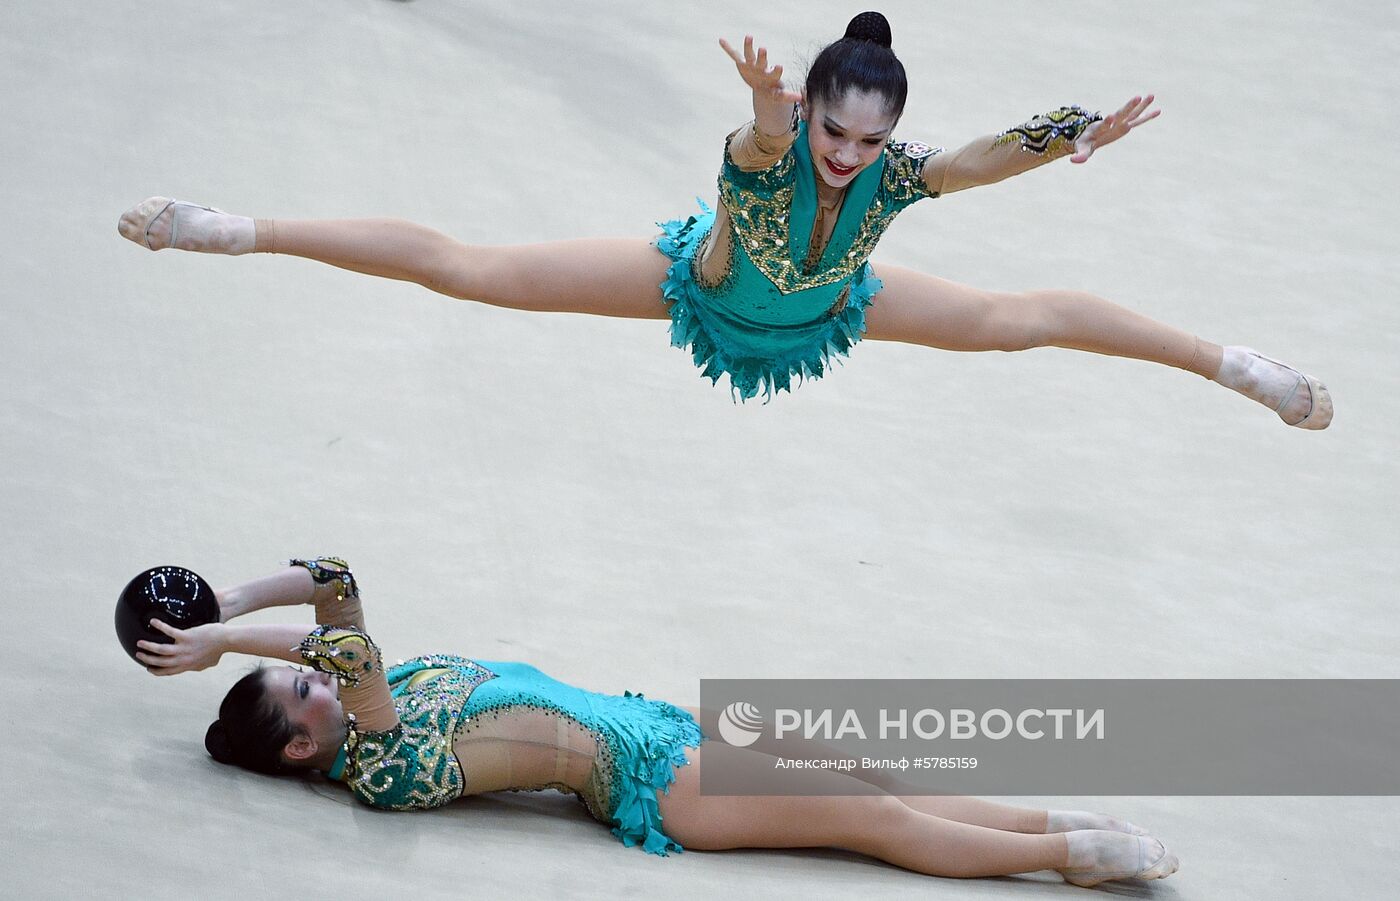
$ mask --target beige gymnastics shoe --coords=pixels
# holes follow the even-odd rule
[[[1091,887],[1105,881],[1121,879],[1155,880],[1168,877],[1179,869],[1179,861],[1162,843],[1150,836],[1092,830],[1065,833],[1070,849],[1069,859],[1077,865],[1057,869],[1066,881],[1082,887]]]
[[[169,248],[206,253],[240,254],[253,251],[255,242],[255,225],[251,218],[233,215],[214,208],[163,197],[150,197],[125,212],[119,220],[118,231],[124,237],[153,251]]]
[[[1326,429],[1333,419],[1333,403],[1325,384],[1293,367],[1243,346],[1226,346],[1221,366],[1215,381],[1271,408],[1289,426],[1312,430]]]

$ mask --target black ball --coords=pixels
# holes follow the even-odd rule
[[[193,571],[177,566],[159,566],[142,572],[130,581],[119,597],[115,613],[115,626],[119,641],[129,656],[136,660],[137,641],[144,640],[160,643],[169,643],[171,639],[147,625],[151,619],[158,619],[178,629],[184,629],[219,621],[220,610],[212,587]]]

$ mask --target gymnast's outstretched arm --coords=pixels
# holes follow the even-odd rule
[[[957,150],[933,156],[923,168],[923,178],[930,191],[937,195],[995,183],[1038,167],[1066,155],[1075,163],[1087,162],[1097,149],[1126,135],[1133,129],[1157,117],[1161,110],[1150,109],[1155,97],[1133,97],[1114,114],[1104,117],[1075,106],[1068,106],[1040,115],[1000,133],[975,139]]]
[[[321,557],[313,559],[290,559],[287,569],[216,592],[221,612],[221,621],[226,622],[257,610],[280,606],[316,605],[316,622],[364,628],[363,612],[359,605],[359,585],[345,561],[338,558]]]
[[[204,669],[216,664],[224,653],[238,653],[302,663],[305,658],[299,646],[309,630],[302,624],[232,624],[228,621],[256,610],[279,606],[315,605],[317,622],[323,625],[347,627],[362,631],[365,625],[357,582],[345,561],[338,558],[324,557],[312,559],[292,558],[287,567],[275,573],[216,592],[221,612],[220,622],[181,630],[154,619],[151,625],[172,639],[171,643],[138,642],[138,660],[159,676]]]
[[[297,647],[308,631],[305,625],[291,624],[248,624],[212,623],[181,630],[169,625],[158,619],[152,619],[151,626],[171,639],[170,643],[158,643],[144,640],[138,641],[136,659],[154,675],[165,676],[207,669],[217,664],[225,653],[235,653],[299,663],[303,660]]]
[[[399,725],[378,647],[363,631],[364,619],[357,584],[347,565],[336,557],[311,560],[293,559],[288,569],[223,592],[233,606],[225,609],[224,621],[181,630],[154,619],[151,625],[171,639],[169,643],[138,641],[137,659],[154,675],[163,676],[206,669],[217,664],[225,653],[237,653],[307,664],[340,682],[342,703],[362,730],[373,732],[390,731]],[[303,624],[234,624],[226,620],[257,608],[314,603],[319,624],[310,630]]]

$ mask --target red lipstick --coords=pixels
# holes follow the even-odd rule
[[[836,165],[829,158],[824,158],[825,163],[832,174],[838,177],[846,177],[856,170],[855,166],[843,168]]]

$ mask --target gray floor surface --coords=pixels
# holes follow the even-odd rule
[[[1109,109],[1139,90],[1159,94],[1162,119],[1080,168],[1063,162],[1005,184],[922,204],[902,216],[875,257],[994,289],[1076,286],[1225,343],[1248,343],[1324,377],[1336,398],[1336,424],[1321,434],[1288,430],[1266,410],[1183,372],[1063,351],[973,355],[865,343],[846,366],[769,404],[735,405],[668,345],[665,324],[505,312],[292,259],[150,255],[115,235],[118,213],[157,192],[264,217],[402,215],[479,244],[654,233],[653,223],[712,200],[722,137],[748,117],[748,97],[714,39],[758,33],[794,71],[857,10],[837,4],[462,3],[444,0],[19,2],[1,7],[0,556],[9,691],[0,867],[6,897],[713,897],[1082,897],[1052,875],[973,881],[932,880],[834,851],[691,853],[663,860],[624,848],[561,796],[482,797],[427,816],[378,815],[324,784],[258,777],[213,764],[199,744],[223,691],[250,661],[159,682],[132,665],[112,639],[111,604],[126,579],[149,564],[181,562],[224,584],[264,573],[292,554],[340,553],[356,564],[376,637],[393,657],[431,650],[520,659],[587,687],[696,703],[700,677],[1400,677],[1395,596],[1398,481],[1394,60],[1400,17],[1392,3],[885,3],[913,88],[899,135],[950,146],[1068,101]],[[1391,898],[1396,798],[1049,797],[1025,803],[1108,809],[1150,827],[1182,857],[1179,875],[1111,892],[1153,898]]]

